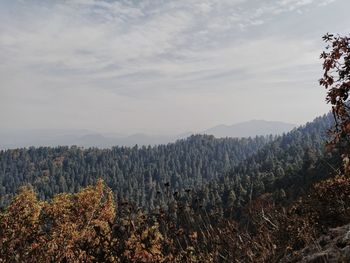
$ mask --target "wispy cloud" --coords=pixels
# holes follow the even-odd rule
[[[113,130],[123,128],[122,132],[138,129],[153,131],[166,126],[166,131],[174,130],[199,129],[218,122],[231,122],[245,118],[265,118],[251,113],[230,118],[219,110],[210,118],[189,126],[172,124],[167,116],[182,115],[184,109],[195,112],[187,118],[198,118],[199,113],[207,112],[205,105],[217,91],[217,102],[226,105],[227,111],[234,112],[235,106],[227,105],[229,97],[242,95],[239,86],[258,93],[270,88],[277,83],[294,82],[297,75],[283,74],[284,67],[301,75],[298,86],[307,89],[311,78],[317,78],[298,71],[298,67],[317,67],[317,58],[321,48],[320,39],[310,35],[311,31],[320,37],[326,29],[323,14],[333,6],[350,6],[346,0],[204,0],[180,1],[148,0],[138,1],[74,0],[41,2],[37,0],[22,1],[16,0],[5,0],[0,3],[0,77],[2,78],[0,120],[9,127],[21,127],[21,123],[30,112],[48,119],[50,114],[58,120],[48,125],[72,125],[76,122],[68,116],[71,111],[81,120],[75,125],[85,125],[92,129]],[[122,120],[120,125],[87,117],[94,115],[91,108],[110,119],[114,116]],[[185,103],[186,98],[196,98],[196,103],[202,105],[198,112]],[[142,124],[144,119],[157,116],[158,121],[149,125]],[[318,24],[309,24],[310,30],[302,26],[311,16]],[[297,110],[295,115],[290,117],[291,122],[303,121]],[[280,118],[271,110],[266,109],[266,118]],[[10,112],[10,107],[14,108],[11,121],[5,112]],[[62,116],[55,108],[65,106]],[[46,125],[37,118],[34,125]],[[280,99],[278,93],[266,96]],[[342,19],[347,16],[334,15],[334,19]],[[168,115],[160,114],[158,109],[163,109]],[[45,99],[53,99],[50,104],[45,103]],[[171,108],[166,111],[162,108],[166,105]],[[133,114],[128,115],[131,105]],[[237,100],[237,108],[242,103]],[[119,105],[116,109],[113,102]]]

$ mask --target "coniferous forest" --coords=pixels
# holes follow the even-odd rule
[[[274,189],[274,184],[288,185],[288,180],[300,180],[301,184],[307,170],[314,165],[319,157],[324,156],[324,142],[327,137],[326,131],[331,127],[332,121],[331,115],[325,115],[308,124],[280,137],[272,136],[265,136],[237,139],[233,138],[217,139],[212,136],[202,135],[195,135],[172,144],[150,147],[115,147],[111,149],[83,149],[78,147],[36,148],[8,150],[0,152],[1,159],[0,172],[2,204],[6,204],[20,186],[30,184],[42,200],[50,199],[56,194],[64,192],[78,192],[81,188],[95,183],[99,177],[113,190],[115,200],[127,200],[132,202],[137,206],[149,210],[165,205],[164,200],[165,192],[181,195],[190,190],[203,189],[205,195],[202,200],[204,205],[208,207],[227,199],[228,194],[234,195],[238,203]],[[224,188],[218,187],[221,183]]]

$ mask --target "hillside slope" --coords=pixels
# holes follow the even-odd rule
[[[232,167],[255,152],[273,139],[273,137],[260,137],[244,139],[216,139],[212,136],[197,135],[171,144],[148,147],[115,147],[111,149],[101,149],[93,148],[85,149],[77,147],[58,147],[54,148],[46,147],[0,151],[0,195],[7,196],[14,194],[20,185],[31,184],[37,191],[42,199],[48,198],[59,192],[77,192],[80,188],[96,182],[99,177],[103,178],[112,189],[118,199],[128,199],[140,206],[152,207],[158,192],[163,191],[164,184],[168,184],[173,190],[200,186],[226,172]]]
[[[95,148],[85,149],[74,147],[60,147],[54,148],[46,147],[0,151],[0,194],[5,197],[2,202],[6,201],[21,185],[30,184],[37,190],[42,199],[48,198],[59,192],[76,192],[82,187],[96,182],[97,178],[102,177],[113,190],[119,200],[126,199],[134,202],[139,206],[151,208],[164,201],[159,195],[165,191],[164,185],[175,191],[180,192],[190,188],[195,190],[207,185],[212,193],[203,199],[207,205],[215,203],[214,197],[221,193],[225,197],[231,189],[238,198],[236,202],[247,199],[269,190],[277,180],[284,180],[302,168],[307,153],[312,152],[317,156],[321,155],[323,150],[323,142],[326,137],[326,131],[330,124],[330,116],[323,116],[308,124],[280,137],[260,137],[244,139],[216,139],[212,136],[198,135],[170,144],[151,147],[115,147],[111,149],[99,149]],[[221,189],[217,189],[221,182],[226,186]]]

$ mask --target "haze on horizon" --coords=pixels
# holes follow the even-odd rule
[[[86,129],[104,133],[109,132],[131,134],[140,132],[158,134],[177,134],[189,131],[199,131],[221,124],[231,124],[253,119],[277,120],[297,124],[302,124],[328,111],[329,107],[324,103],[325,91],[317,85],[322,72],[319,56],[324,47],[321,37],[327,32],[346,34],[350,24],[350,2],[346,0],[187,0],[170,1],[156,0],[132,1],[88,0],[43,1],[34,0],[1,0],[0,5],[0,129],[5,130],[55,129]]]

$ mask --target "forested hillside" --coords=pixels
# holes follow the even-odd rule
[[[298,256],[291,253],[312,244],[328,226],[336,227],[350,220],[348,203],[341,204],[332,196],[341,194],[340,200],[347,200],[350,187],[350,180],[342,176],[320,181],[340,171],[333,167],[341,167],[341,159],[336,151],[329,155],[325,150],[325,141],[328,137],[327,130],[335,123],[329,113],[280,137],[260,137],[244,139],[216,139],[211,136],[193,136],[172,144],[153,147],[116,147],[110,150],[86,149],[76,147],[36,148],[1,151],[2,201],[6,208],[0,215],[0,262],[11,262],[19,260],[30,262],[173,262],[269,262],[292,262]],[[19,186],[29,184],[35,188],[24,188],[8,203]],[[307,257],[307,251],[302,250],[298,258]],[[82,187],[95,182],[96,186]],[[105,184],[102,180],[96,181],[98,177],[104,178]],[[75,192],[58,194],[60,192]]]
[[[49,198],[60,192],[76,192],[82,187],[95,183],[98,178],[103,178],[109,187],[111,187],[119,200],[126,199],[134,202],[139,206],[153,208],[154,201],[167,184],[176,191],[188,188],[195,188],[221,176],[238,163],[256,152],[269,142],[275,140],[273,136],[237,139],[233,138],[216,139],[212,136],[196,135],[172,144],[149,147],[115,147],[111,149],[100,149],[94,148],[86,149],[75,147],[60,147],[54,148],[46,147],[0,151],[0,194],[3,198],[1,202],[6,202],[6,197],[16,192],[19,186],[30,184],[36,189],[42,199]]]
[[[350,190],[350,180],[342,175],[322,182],[322,180],[340,172],[341,158],[336,150],[331,154],[325,151],[327,132],[334,123],[332,116],[328,114],[279,137],[260,137],[244,139],[216,139],[211,136],[193,136],[172,144],[153,147],[116,147],[110,150],[82,149],[77,147],[35,148],[1,151],[2,203],[7,207],[0,215],[0,252],[3,256],[0,262],[11,262],[23,259],[28,262],[160,262],[270,262],[292,262],[296,258],[308,257],[305,247],[310,246],[329,227],[336,227],[349,222],[348,194]],[[7,204],[19,185],[31,184],[34,188],[24,188]],[[94,183],[101,176],[106,182],[99,180],[95,186],[82,187]],[[333,255],[343,255],[342,251],[334,249]],[[325,256],[316,254],[311,256],[323,260]],[[292,254],[300,249],[300,255]],[[73,192],[55,195],[60,192]]]
[[[328,258],[328,254],[317,254],[321,246],[329,247],[327,241],[319,241],[321,245],[314,245],[314,241],[330,226],[336,227],[350,221],[349,205],[350,179],[341,176],[318,182],[336,172],[332,167],[339,167],[339,156],[324,154],[324,140],[327,136],[327,130],[333,122],[331,116],[327,115],[273,140],[261,138],[234,141],[244,143],[241,152],[255,144],[254,152],[227,171],[198,183],[191,188],[173,189],[172,183],[155,177],[159,190],[150,201],[154,207],[147,211],[138,207],[132,199],[112,200],[118,190],[109,188],[102,180],[73,194],[63,193],[45,201],[40,200],[32,188],[23,188],[0,215],[0,262],[24,261],[29,262],[212,262],[295,262],[308,257],[307,253],[314,253],[313,258],[324,260]],[[95,164],[100,164],[106,152],[95,149],[86,150],[74,148],[50,148],[8,151],[1,156],[17,156],[12,162],[13,167],[20,164],[19,157],[25,153],[27,157],[33,155],[32,162],[44,164],[43,149],[47,152],[60,150],[61,168],[78,156],[95,159]],[[214,149],[218,142],[228,142],[233,140],[216,140],[212,137],[195,136],[177,143],[148,149],[156,150],[174,148],[185,145],[188,152],[194,151],[189,145],[197,145],[197,150]],[[108,153],[118,150],[131,153],[133,158],[139,154],[147,152],[147,148],[139,149],[135,148],[115,148]],[[337,258],[344,254],[336,244],[332,255]],[[346,239],[338,246],[349,247]],[[313,245],[311,252],[301,249]],[[137,181],[130,176],[130,182]],[[344,232],[336,238],[340,240]],[[57,184],[55,190],[61,191]]]
[[[240,213],[239,209],[252,200],[265,193],[274,193],[277,199],[292,200],[309,189],[310,185],[316,181],[323,179],[336,172],[334,167],[339,167],[339,157],[336,152],[332,155],[326,154],[325,147],[329,129],[334,122],[333,117],[329,114],[318,118],[311,122],[282,136],[280,136],[260,149],[253,155],[243,160],[232,168],[228,173],[224,173],[215,180],[211,181],[200,189],[196,189],[195,199],[200,200],[200,205],[210,210],[218,208],[222,211],[234,208],[235,213]]]
[[[236,196],[237,202],[249,199],[271,189],[274,183],[294,175],[294,180],[300,180],[300,169],[304,166],[310,166],[312,161],[323,154],[323,146],[327,130],[331,124],[331,119],[329,115],[318,118],[308,124],[280,137],[273,136],[237,139],[233,138],[216,139],[212,136],[196,135],[172,144],[149,147],[115,147],[111,149],[100,149],[94,148],[86,149],[75,147],[61,147],[53,148],[47,147],[11,150],[1,151],[0,156],[0,192],[3,205],[15,193],[19,186],[30,184],[35,188],[41,199],[47,199],[60,192],[77,192],[80,188],[96,182],[97,178],[103,178],[108,186],[114,191],[115,197],[119,200],[129,200],[139,206],[151,209],[163,202],[163,192],[170,190],[179,194],[188,189],[197,190],[204,189],[203,204],[209,206],[227,199],[229,193]],[[219,186],[223,182],[223,188]]]

